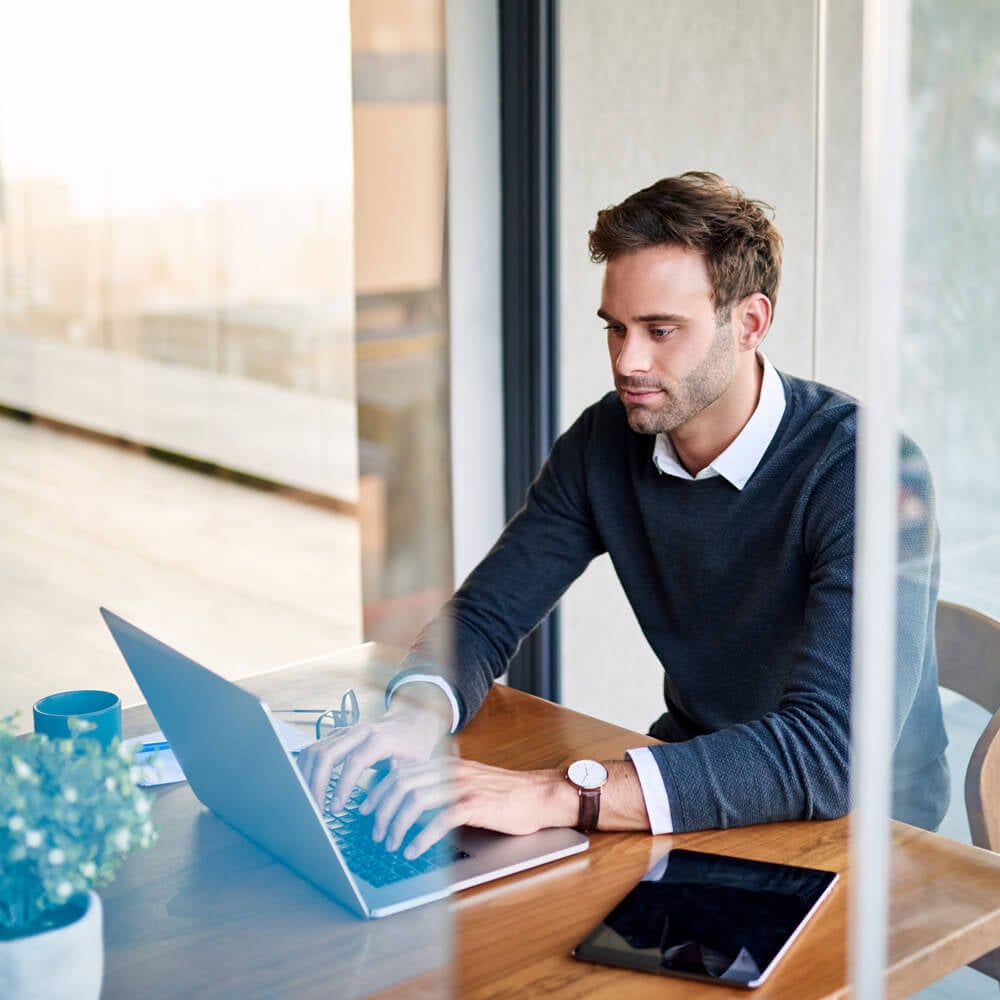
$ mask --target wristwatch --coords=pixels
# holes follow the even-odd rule
[[[600,805],[601,789],[608,780],[608,773],[603,764],[590,759],[581,759],[572,763],[567,770],[566,778],[579,792],[579,809],[577,829],[585,833],[595,830],[598,824]]]

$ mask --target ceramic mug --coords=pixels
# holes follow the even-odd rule
[[[121,703],[118,696],[110,692],[94,690],[76,690],[53,694],[41,699],[33,705],[34,727],[36,733],[46,735],[51,739],[64,739],[72,736],[68,721],[74,717],[94,724],[94,728],[79,735],[96,740],[106,747],[116,738],[120,739],[122,732]]]

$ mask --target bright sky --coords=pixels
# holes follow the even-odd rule
[[[110,190],[114,210],[128,213],[201,206],[220,195],[281,189],[343,191],[349,199],[352,173],[349,0],[77,0],[0,0],[0,152],[7,176],[44,176],[68,182],[79,214],[105,214]]]

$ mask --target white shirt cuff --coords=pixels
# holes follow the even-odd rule
[[[670,804],[662,774],[648,746],[626,750],[626,758],[631,760],[637,771],[652,834],[662,834],[673,832],[672,818]]]
[[[457,699],[452,687],[445,679],[438,675],[414,673],[405,675],[394,680],[387,689],[385,696],[385,707],[389,708],[394,694],[401,686],[411,683],[430,683],[439,688],[447,697],[452,710],[452,724],[449,731],[452,735],[457,731],[460,719],[460,711]]]

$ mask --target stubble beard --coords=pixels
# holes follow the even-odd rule
[[[657,406],[652,408],[640,403],[625,404],[629,426],[637,433],[651,435],[669,432],[686,423],[721,397],[732,383],[736,372],[737,352],[731,336],[731,324],[728,319],[723,323],[717,323],[714,338],[706,356],[693,371],[674,384],[659,383],[647,385],[639,380],[620,380],[620,385],[634,388],[645,387],[661,390]]]

